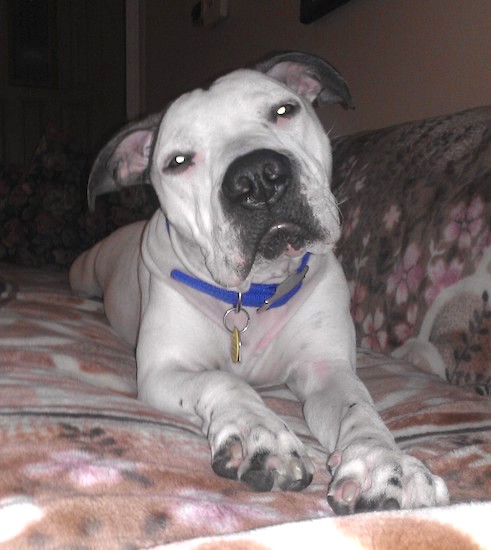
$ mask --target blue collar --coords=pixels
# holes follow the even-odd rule
[[[175,269],[171,271],[171,277],[177,281],[186,284],[192,288],[209,295],[217,299],[232,305],[237,305],[238,292],[229,290],[216,286],[207,283],[191,276],[181,271]],[[259,308],[269,301],[276,292],[279,286],[283,284],[256,284],[252,283],[248,291],[241,295],[242,303],[243,306]],[[303,276],[298,283],[290,290],[273,301],[268,307],[274,308],[279,307],[287,303],[300,289],[302,285]],[[306,273],[308,267],[307,264],[311,254],[307,252],[303,257],[300,266],[297,271],[297,274]]]

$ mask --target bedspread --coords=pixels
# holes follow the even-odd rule
[[[447,480],[452,506],[421,512],[387,512],[335,518],[326,500],[327,475],[325,469],[326,453],[309,433],[303,420],[301,406],[285,387],[265,387],[259,391],[269,406],[284,418],[304,442],[316,469],[312,484],[301,493],[254,493],[240,483],[217,477],[211,470],[208,445],[197,426],[149,407],[136,399],[136,375],[133,351],[117,338],[105,320],[101,301],[72,296],[65,273],[0,265],[0,543],[9,548],[80,547],[94,548],[149,547],[173,543],[195,548],[296,548],[308,534],[317,545],[326,536],[337,547],[336,540],[366,548],[426,548],[439,548],[450,534],[464,548],[491,547],[487,526],[482,530],[482,521],[490,516],[491,470],[491,400],[447,383],[403,361],[359,349],[359,374],[367,385],[383,417],[403,449],[424,460],[433,471]],[[394,540],[405,541],[403,545],[390,546]]]

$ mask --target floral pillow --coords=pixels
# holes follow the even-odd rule
[[[452,115],[336,139],[333,143],[333,189],[340,203],[344,229],[337,249],[351,289],[353,317],[360,346],[410,359],[420,367],[444,377],[453,383],[469,387],[482,394],[491,393],[491,107],[485,107]]]
[[[99,198],[94,213],[88,211],[86,193],[87,181],[90,164],[86,156],[72,141],[69,136],[50,126],[42,138],[29,166],[25,169],[0,166],[0,260],[33,267],[52,267],[67,268],[81,252],[122,225],[150,217],[158,203],[153,189],[149,186],[127,189],[121,192]]]
[[[68,252],[83,245],[84,237],[79,230],[79,220],[83,211],[83,191],[79,183],[87,174],[85,156],[70,142],[69,138],[51,126],[40,142],[29,167],[18,171],[16,178],[11,173],[3,179],[3,194],[0,210],[1,239],[0,244],[0,261],[9,261],[24,265],[35,266],[50,264],[64,264],[71,259],[66,257]]]

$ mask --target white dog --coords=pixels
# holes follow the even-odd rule
[[[91,205],[97,194],[150,179],[162,206],[147,223],[137,223],[120,229],[79,257],[69,273],[73,290],[104,297],[105,311],[111,324],[122,338],[136,346],[139,398],[161,410],[199,422],[211,448],[213,470],[220,476],[239,480],[258,490],[301,490],[312,480],[312,466],[299,439],[277,415],[267,408],[252,386],[285,383],[302,402],[308,427],[329,453],[327,465],[332,476],[327,500],[337,513],[442,504],[449,500],[445,484],[416,459],[401,452],[376,411],[369,394],[355,373],[355,340],[346,281],[332,250],[340,232],[337,204],[330,190],[331,146],[311,104],[352,103],[347,86],[335,68],[318,58],[298,52],[273,57],[253,70],[239,70],[217,80],[207,89],[197,89],[177,99],[164,113],[126,128],[101,151],[91,174],[88,193]]]

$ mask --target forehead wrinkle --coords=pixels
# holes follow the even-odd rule
[[[262,114],[262,109],[271,101],[275,101],[280,97],[286,100],[295,95],[289,88],[272,78],[252,70],[239,70],[218,79],[206,90],[198,88],[181,96],[171,105],[165,118],[166,123],[171,117],[181,120],[189,120],[189,113],[192,113],[191,125],[196,129],[212,123],[218,125],[225,122],[227,118],[233,117],[234,113],[241,113],[241,118],[247,118],[247,114],[254,116]]]
[[[199,112],[191,107],[192,103],[186,105],[182,104],[179,109],[176,109],[170,112],[170,116],[161,126],[159,133],[159,140],[162,146],[166,151],[170,151],[194,152],[205,144],[207,149],[217,132],[210,134],[210,126],[216,128],[220,122],[211,112],[204,113],[201,111],[207,107],[200,102],[197,106]]]
[[[210,90],[217,88],[232,88],[232,90],[241,90],[241,93],[256,93],[262,95],[273,92],[280,93],[287,91],[290,95],[295,93],[286,85],[272,77],[255,70],[247,69],[239,69],[220,78],[215,81],[210,88]]]
[[[181,96],[170,106],[164,118],[161,128],[161,142],[167,152],[172,151],[193,152],[206,150],[208,155],[213,151],[228,157],[241,150],[254,148],[253,143],[259,140],[267,144],[274,142],[279,145],[278,136],[266,121],[268,105],[277,101],[291,99],[295,94],[288,88],[275,80],[255,71],[249,70],[238,70],[217,80],[206,90],[196,89]],[[270,94],[276,92],[274,97]]]

